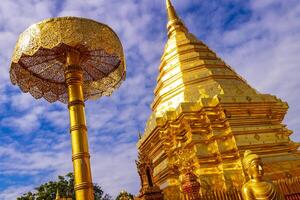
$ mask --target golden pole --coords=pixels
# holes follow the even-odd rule
[[[74,173],[74,187],[76,198],[76,200],[94,200],[92,178],[91,173],[90,162],[90,158],[87,135],[87,130],[84,107],[83,84],[83,71],[79,64],[80,64],[80,53],[74,50],[67,52],[66,56],[65,75],[68,92],[68,104],[70,119],[70,129],[72,144],[72,157]]]

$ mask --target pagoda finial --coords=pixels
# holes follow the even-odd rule
[[[166,0],[166,5],[168,17],[168,22],[167,26],[168,32],[169,37],[174,31],[179,30],[184,31],[184,33],[187,29],[181,20],[178,16],[174,7],[171,2],[171,0]]]
[[[166,5],[167,9],[168,17],[169,22],[175,20],[180,20],[176,12],[176,11],[171,2],[171,0],[166,0]]]
[[[57,188],[56,196],[55,200],[60,200],[59,190]]]

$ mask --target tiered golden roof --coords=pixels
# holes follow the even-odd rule
[[[300,154],[297,150],[300,145],[292,141],[288,138],[292,133],[282,122],[288,108],[287,103],[282,101],[275,96],[267,94],[261,94],[252,87],[206,45],[189,32],[187,28],[177,14],[170,0],[166,0],[168,17],[168,38],[159,68],[159,74],[157,80],[157,85],[154,91],[155,96],[152,106],[152,113],[147,123],[144,134],[137,144],[140,153],[138,165],[148,169],[152,172],[151,176],[146,174],[141,175],[143,169],[138,169],[141,177],[153,179],[154,184],[162,189],[166,199],[180,199],[184,196],[180,191],[182,181],[186,173],[193,173],[197,176],[201,186],[201,194],[214,191],[218,192],[232,190],[239,190],[247,179],[242,166],[242,158],[245,150],[250,150],[262,156],[265,166],[265,178],[272,180],[282,179],[292,176],[300,176]],[[145,179],[142,188],[147,186]]]

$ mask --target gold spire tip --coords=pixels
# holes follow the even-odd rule
[[[171,2],[171,0],[166,0],[166,5],[168,16],[169,21],[172,21],[177,19],[178,20],[179,18],[174,7],[173,6]]]
[[[166,0],[166,4],[167,8],[171,6],[172,5],[170,0]]]
[[[59,190],[57,189],[56,193],[56,197],[55,200],[60,200]]]
[[[171,2],[171,0],[166,0],[166,4],[168,19],[167,27],[168,31],[168,36],[169,38],[172,34],[173,33],[178,30],[180,31],[187,32],[187,29],[184,24],[178,16],[176,11],[174,7]]]

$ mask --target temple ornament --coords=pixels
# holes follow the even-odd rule
[[[199,200],[200,198],[200,184],[197,179],[197,177],[194,173],[190,172],[187,172],[183,178],[182,185],[182,190],[185,196],[185,199],[188,200]]]
[[[260,157],[256,154],[255,154],[248,150],[246,150],[244,154],[244,156],[243,163],[245,171],[248,173],[250,180],[242,186],[242,195],[244,200],[258,200],[256,199],[263,200],[284,200],[284,198],[282,194],[276,187],[273,183],[263,180],[263,173],[264,175],[263,165]]]
[[[139,158],[137,162],[136,163],[142,186],[136,199],[141,200],[163,200],[163,196],[162,192],[158,186],[155,183],[153,179],[153,165],[151,161],[148,157],[142,154],[139,154],[138,158]]]

